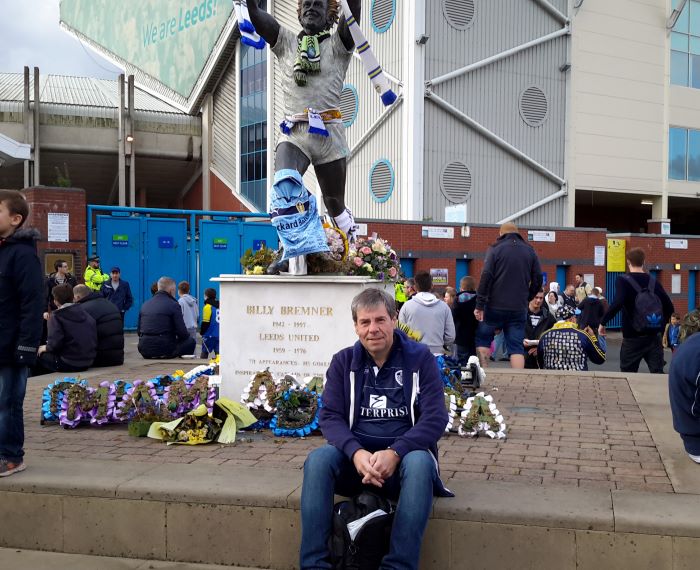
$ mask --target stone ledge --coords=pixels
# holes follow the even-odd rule
[[[118,462],[94,460],[74,461],[53,459],[33,460],[26,472],[0,480],[0,495],[30,493],[36,496],[104,499],[199,505],[212,505],[266,509],[299,509],[302,472],[298,471],[235,466],[148,464],[126,461]],[[535,487],[518,483],[450,480],[447,485],[458,495],[452,499],[436,499],[432,519],[519,525],[564,529],[627,532],[643,534],[700,538],[700,496],[695,495],[585,489],[554,486]]]

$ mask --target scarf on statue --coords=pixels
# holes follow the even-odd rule
[[[321,59],[320,48],[320,44],[331,35],[329,31],[324,31],[314,35],[300,35],[298,42],[297,54],[293,70],[295,83],[299,86],[307,86],[307,74],[312,73],[317,73],[321,70],[320,63]]]

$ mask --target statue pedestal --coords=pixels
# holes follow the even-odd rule
[[[323,275],[288,277],[282,276],[222,275],[214,281],[220,282],[220,309],[221,395],[239,401],[244,388],[256,372],[269,368],[275,378],[289,373],[301,379],[307,376],[324,376],[333,355],[340,350],[355,343],[357,339],[350,309],[353,297],[367,287],[383,287],[393,297],[394,291],[393,284],[386,284],[364,277],[328,276]]]

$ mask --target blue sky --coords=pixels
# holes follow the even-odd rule
[[[24,66],[39,67],[41,75],[52,74],[82,76],[114,79],[121,71],[59,27],[59,0],[11,0],[3,3],[3,16],[0,20],[0,72],[10,72],[21,73]]]

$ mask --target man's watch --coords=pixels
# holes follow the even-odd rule
[[[401,459],[401,457],[397,451],[390,446],[386,449],[393,452],[397,458]]]

